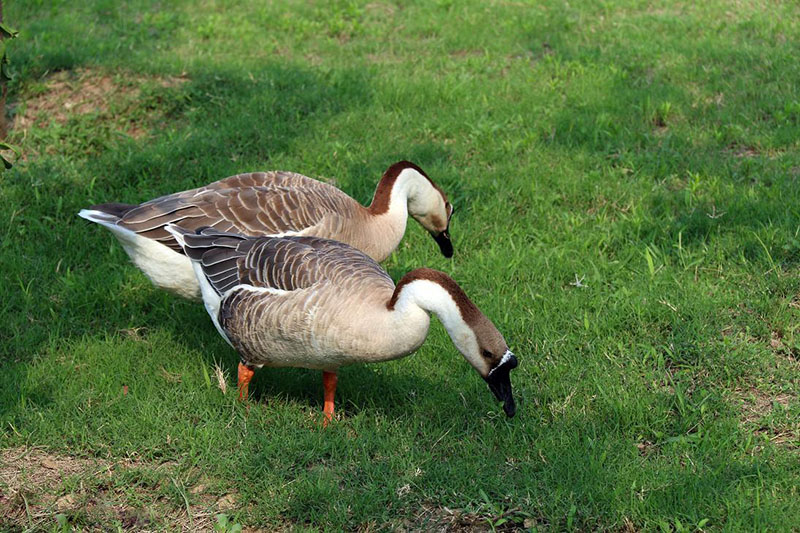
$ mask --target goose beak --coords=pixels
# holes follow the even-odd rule
[[[503,358],[500,364],[491,370],[485,379],[490,389],[494,394],[498,401],[504,402],[503,409],[508,417],[513,417],[516,412],[515,402],[512,394],[512,390],[510,378],[510,371],[517,367],[518,363],[517,359],[509,350]]]
[[[453,248],[448,228],[443,231],[439,233],[430,233],[438,245],[442,254],[447,258],[451,258],[453,255]]]

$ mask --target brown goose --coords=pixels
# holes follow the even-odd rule
[[[383,261],[398,245],[404,234],[409,213],[431,234],[446,257],[452,257],[453,250],[448,230],[453,208],[440,188],[416,165],[407,161],[401,161],[389,167],[378,184],[371,205],[364,207],[337,188],[299,174],[279,171],[249,173],[232,176],[200,188],[164,196],[138,205],[112,203],[96,205],[80,211],[79,216],[107,227],[114,233],[136,266],[141,269],[156,286],[189,298],[200,299],[199,287],[189,261],[173,237],[165,228],[168,223],[191,229],[208,226],[221,231],[230,231],[252,236],[273,235],[279,236],[310,235],[333,239],[352,245],[377,261]]]
[[[247,396],[248,384],[256,367],[299,367],[322,370],[325,394],[324,409],[326,424],[333,414],[333,401],[339,367],[350,364],[386,361],[410,354],[422,344],[427,336],[431,312],[437,315],[457,348],[486,381],[510,418],[516,413],[509,372],[517,366],[517,360],[496,328],[469,299],[460,287],[444,273],[424,268],[408,272],[395,287],[389,275],[367,255],[343,243],[312,237],[249,237],[203,228],[196,232],[169,225],[166,230],[171,232],[191,260],[200,285],[205,306],[219,332],[240,354],[238,381],[241,398]]]

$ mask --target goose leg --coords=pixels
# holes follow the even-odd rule
[[[238,366],[238,380],[239,400],[242,401],[247,399],[249,394],[248,386],[254,374],[254,367],[244,364],[240,362]]]
[[[324,398],[324,413],[325,417],[323,421],[323,427],[326,427],[329,422],[332,418],[334,411],[334,396],[338,378],[336,373],[324,371],[323,374]]]

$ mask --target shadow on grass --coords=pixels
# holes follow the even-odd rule
[[[379,364],[356,364],[343,367],[338,372],[339,379],[336,396],[336,412],[353,416],[365,411],[376,413],[391,418],[398,418],[407,414],[416,395],[436,395],[437,387],[433,380],[411,373],[393,373],[389,375],[378,368]],[[251,398],[255,403],[268,402],[274,398],[282,397],[308,404],[315,410],[322,411],[323,401],[322,371],[297,368],[263,368],[257,370],[251,386]],[[454,407],[458,401],[458,395],[454,393],[452,398]]]
[[[255,73],[245,73],[237,69],[216,69],[192,74],[190,81],[183,86],[180,114],[175,121],[175,128],[165,130],[150,143],[131,143],[122,145],[97,160],[88,162],[88,178],[99,177],[92,191],[97,200],[140,202],[157,196],[200,186],[239,172],[274,169],[271,160],[293,151],[293,144],[300,138],[311,138],[317,129],[330,129],[337,116],[370,103],[370,89],[362,72],[347,69],[324,72],[280,63],[267,63]]]
[[[269,159],[291,150],[292,143],[317,128],[328,128],[338,115],[368,103],[370,91],[363,75],[351,69],[321,71],[271,62],[255,73],[223,68],[194,73],[182,88],[172,111],[173,122],[146,140],[113,142],[97,157],[88,157],[65,166],[60,158],[46,156],[19,166],[4,177],[3,192],[7,201],[0,211],[0,218],[14,222],[6,233],[0,255],[5,285],[22,288],[9,294],[2,305],[6,326],[1,334],[0,359],[4,374],[2,412],[20,398],[28,362],[55,357],[83,338],[108,338],[156,325],[189,348],[200,342],[217,348],[207,359],[223,357],[235,374],[235,356],[217,336],[202,306],[179,300],[152,288],[135,269],[110,233],[75,216],[80,209],[96,202],[113,201],[142,202],[162,194],[193,188],[241,171],[241,161],[259,161],[259,168],[270,168]],[[37,396],[48,403],[46,392]]]
[[[238,354],[226,344],[214,329],[206,312],[200,304],[180,301],[173,305],[155,308],[148,316],[156,326],[122,329],[122,323],[105,322],[104,332],[72,339],[60,339],[30,361],[8,361],[0,367],[0,420],[27,419],[25,411],[52,412],[47,417],[85,405],[94,418],[111,416],[118,397],[129,393],[142,400],[159,404],[169,400],[172,394],[212,394],[218,386],[213,369],[217,366],[225,373],[229,397],[235,394]],[[339,370],[340,384],[337,390],[337,412],[353,417],[364,410],[394,419],[406,416],[417,397],[433,398],[437,395],[437,385],[430,379],[412,372],[383,372],[374,365],[350,365]],[[297,368],[262,368],[257,371],[250,387],[252,407],[267,407],[274,400],[306,405],[313,411],[321,413],[323,394],[320,371]],[[451,408],[462,409],[455,391],[450,399]],[[163,387],[175,389],[174,393],[166,392]],[[203,384],[204,373],[211,380]]]

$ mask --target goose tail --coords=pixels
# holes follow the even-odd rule
[[[126,213],[137,207],[136,205],[117,203],[107,203],[92,206],[86,209],[82,209],[78,214],[82,218],[108,227],[115,226]]]

